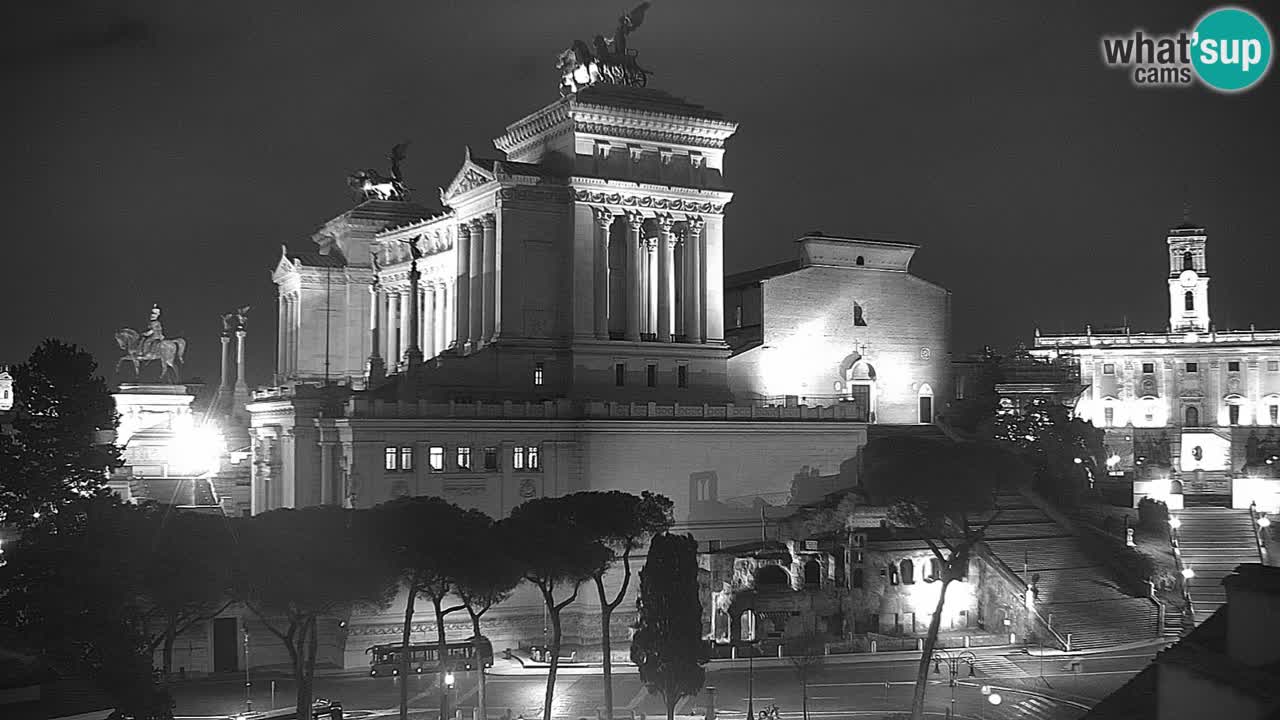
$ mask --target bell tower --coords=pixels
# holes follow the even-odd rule
[[[1208,294],[1209,276],[1207,270],[1205,249],[1207,236],[1204,228],[1184,218],[1184,222],[1171,230],[1166,238],[1169,257],[1169,275],[1168,280],[1170,309],[1169,326],[1172,332],[1206,332],[1210,330],[1210,320]]]

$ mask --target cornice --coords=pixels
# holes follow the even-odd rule
[[[517,148],[532,141],[547,136],[554,128],[557,135],[568,131],[571,126],[569,114],[569,100],[562,99],[535,112],[509,125],[504,134],[493,141],[496,148],[511,155]],[[555,127],[564,124],[562,128]]]
[[[584,177],[572,177],[571,184],[574,201],[590,204],[658,211],[680,212],[692,214],[722,215],[733,194],[728,192],[636,183],[623,184],[615,181]]]

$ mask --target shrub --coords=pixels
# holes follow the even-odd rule
[[[1139,525],[1145,529],[1156,530],[1166,527],[1170,517],[1168,507],[1163,501],[1154,500],[1150,498],[1143,498],[1138,505]]]

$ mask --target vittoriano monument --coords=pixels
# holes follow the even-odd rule
[[[133,364],[136,377],[140,378],[140,367],[142,363],[157,361],[161,363],[160,381],[180,382],[180,375],[178,367],[183,361],[186,343],[184,338],[165,339],[161,318],[161,309],[159,305],[153,305],[147,327],[144,331],[140,332],[131,328],[123,328],[115,333],[116,342],[125,354],[117,362],[116,370],[119,372],[121,365],[127,361]]]
[[[572,47],[561,52],[558,61],[558,68],[562,73],[561,96],[575,93],[594,84],[610,84],[637,87],[645,87],[650,72],[640,67],[636,60],[636,51],[627,49],[627,36],[641,25],[650,3],[644,2],[618,19],[618,25],[612,37],[594,36],[591,47],[581,40],[574,40]]]
[[[405,158],[408,142],[395,145],[388,156],[391,169],[391,176],[385,176],[373,169],[366,169],[355,171],[348,176],[348,186],[363,200],[407,200],[409,191],[403,180],[400,164]]]

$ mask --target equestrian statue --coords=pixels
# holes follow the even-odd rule
[[[607,38],[600,34],[594,36],[590,45],[581,40],[575,40],[570,47],[559,54],[557,66],[562,75],[561,94],[566,95],[578,92],[594,84],[609,84],[636,87],[644,87],[651,72],[638,65],[636,58],[637,52],[627,47],[627,36],[636,30],[643,22],[651,3],[646,1],[620,17],[613,35]]]
[[[186,345],[185,338],[165,338],[162,324],[160,320],[161,310],[158,305],[153,305],[146,330],[140,332],[131,328],[123,328],[115,333],[115,339],[119,347],[125,353],[117,362],[116,371],[119,372],[121,365],[127,361],[133,364],[136,378],[140,378],[140,367],[142,363],[157,361],[161,362],[161,374],[159,379],[162,383],[167,379],[174,384],[180,382],[178,365],[182,363]]]

